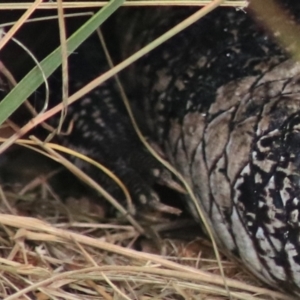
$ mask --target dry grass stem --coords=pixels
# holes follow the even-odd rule
[[[189,1],[181,0],[173,1],[175,0],[155,1],[151,0],[145,1],[134,0],[130,1],[126,1],[123,6],[204,6],[210,4],[213,0],[199,0]],[[108,2],[104,1],[96,1],[98,2],[84,1],[80,2],[80,1],[73,2],[63,1],[63,8],[69,8],[73,9],[84,8],[96,8],[104,6]],[[0,3],[0,10],[17,9],[27,9],[31,5],[28,3]],[[223,2],[221,6],[244,8],[248,6],[248,0],[240,1],[231,0]],[[49,2],[47,3],[41,3],[37,9],[57,9],[57,4]]]

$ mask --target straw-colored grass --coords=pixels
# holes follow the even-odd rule
[[[6,204],[2,200],[0,219],[1,228],[0,235],[1,242],[0,277],[0,297],[6,299],[20,299],[31,292],[39,293],[42,299],[62,299],[121,299],[117,295],[127,295],[127,299],[134,299],[140,297],[144,299],[178,299],[178,294],[184,299],[197,299],[201,296],[210,299],[227,299],[227,292],[223,285],[223,279],[219,274],[218,265],[212,254],[211,245],[201,240],[187,241],[176,239],[160,239],[160,247],[153,241],[145,239],[141,242],[142,250],[155,252],[153,254],[131,250],[130,245],[140,234],[131,226],[118,225],[116,220],[103,224],[97,222],[97,218],[94,214],[96,204],[86,212],[90,222],[79,222],[81,216],[74,214],[70,217],[73,201],[63,204],[49,192],[42,198],[36,186],[34,190],[28,190],[25,196],[12,193],[6,193],[6,203],[12,203],[9,212]],[[227,284],[233,299],[284,299],[292,299],[287,296],[261,287],[253,278],[245,273],[233,262],[222,260]],[[40,180],[40,190],[45,189],[46,181]],[[34,217],[19,216],[27,211]],[[40,209],[33,209],[37,204]],[[83,210],[79,205],[78,210]]]
[[[0,4],[0,10],[13,9],[27,9],[25,13],[10,29],[0,42],[0,49],[8,43],[36,9],[56,9],[60,30],[61,47],[51,53],[17,85],[9,74],[9,66],[2,68],[10,84],[15,87],[0,104],[0,123],[6,122],[7,128],[12,128],[15,133],[5,133],[10,137],[1,140],[0,152],[4,152],[14,143],[32,147],[60,163],[109,200],[121,214],[121,219],[105,219],[105,207],[84,196],[83,201],[71,199],[64,203],[54,191],[49,180],[60,171],[55,169],[33,177],[22,186],[18,182],[0,189],[0,252],[0,299],[186,299],[276,299],[292,299],[292,297],[264,287],[250,275],[241,270],[241,266],[227,260],[217,251],[214,239],[210,242],[194,238],[187,241],[179,237],[170,239],[158,237],[166,227],[175,231],[179,224],[164,219],[146,230],[121,204],[90,178],[56,151],[68,152],[68,150],[51,144],[44,144],[34,137],[29,141],[19,140],[34,127],[79,99],[94,88],[209,12],[220,4],[230,6],[245,7],[248,1],[175,1],[173,5],[208,5],[185,21],[110,70],[88,84],[73,95],[69,95],[67,83],[67,55],[79,45],[122,4],[122,0],[116,0],[109,3],[99,2],[44,2],[37,0],[33,3],[22,3]],[[19,128],[6,120],[13,113],[63,61],[63,102],[54,108],[37,113],[29,123]],[[93,7],[106,5],[104,9],[95,15],[68,40],[64,28],[64,8]],[[124,5],[169,5],[171,1],[130,1]],[[131,200],[126,188],[119,182],[127,199],[127,207],[131,206]],[[139,238],[142,252],[131,248]],[[143,233],[154,238],[150,239],[144,238]],[[128,225],[123,225],[125,218]],[[188,186],[182,181],[188,191]]]

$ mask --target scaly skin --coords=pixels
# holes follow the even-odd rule
[[[135,106],[141,111],[149,131],[164,150],[172,163],[182,174],[191,186],[217,235],[219,242],[235,255],[239,257],[252,272],[269,284],[278,286],[287,291],[300,295],[300,233],[299,229],[300,189],[300,65],[289,58],[271,38],[244,12],[231,9],[220,9],[189,28],[140,61],[126,75],[125,84]],[[66,143],[80,149],[109,166],[128,184],[132,193],[142,202],[155,200],[157,196],[151,189],[151,184],[163,170],[150,158],[137,139],[124,112],[113,82],[108,82],[104,87],[98,89],[74,108],[75,124],[73,136]],[[131,22],[125,37],[123,46],[127,55],[133,48],[138,48],[191,12],[181,9],[147,10],[148,17],[142,9],[129,17]],[[300,5],[293,4],[292,8],[299,15]],[[191,212],[195,211],[187,197]]]

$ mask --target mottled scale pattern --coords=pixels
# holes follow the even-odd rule
[[[239,258],[253,273],[269,284],[300,295],[300,171],[300,64],[286,54],[267,31],[245,11],[225,8],[216,10],[145,57],[121,75],[135,110],[140,112],[139,119],[143,128],[164,151],[171,163],[180,171],[191,186],[215,231],[218,242]],[[113,82],[109,82],[105,87],[94,91],[90,97],[83,100],[79,106],[88,108],[79,110],[74,114],[76,122],[73,138],[68,142],[79,147],[85,152],[113,167],[117,174],[125,174],[124,178],[136,178],[138,184],[132,190],[141,192],[138,187],[143,185],[143,191],[154,193],[141,178],[148,172],[140,169],[142,160],[148,157],[135,135],[121,105]],[[192,13],[192,9],[166,9],[128,10],[116,15],[118,28],[130,19],[130,25],[121,27],[122,55],[126,56]],[[297,21],[300,15],[300,5],[293,1],[286,1],[286,5]],[[186,197],[191,213],[199,218],[190,200]],[[149,170],[163,172],[152,160]],[[134,163],[134,157],[142,159]]]

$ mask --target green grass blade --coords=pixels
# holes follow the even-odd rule
[[[43,77],[39,67],[34,67],[0,103],[0,126],[43,82]],[[123,4],[124,0],[113,0],[105,6],[97,13],[93,16],[71,36],[67,41],[68,53],[71,53],[85,40],[114,12]],[[61,49],[59,47],[46,57],[40,64],[46,76],[50,76],[61,64]]]

